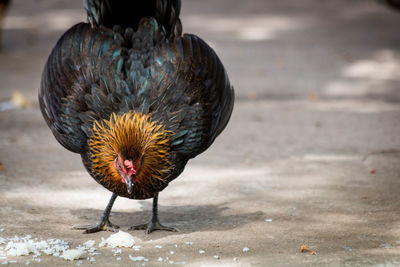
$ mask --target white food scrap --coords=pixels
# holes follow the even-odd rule
[[[116,256],[122,254],[122,249],[112,249],[113,255]]]
[[[111,235],[105,240],[104,240],[98,245],[101,247],[102,247],[106,246],[114,248],[117,247],[133,247],[135,243],[133,236],[126,232],[120,231],[116,233]]]
[[[95,242],[94,240],[88,240],[87,242],[83,243],[83,247],[84,246],[89,249],[90,248],[92,248],[94,246]]]
[[[62,255],[60,257],[66,260],[70,260],[71,261],[76,260],[82,258],[82,257],[85,253],[85,251],[81,249],[70,249],[65,251],[64,251]]]
[[[133,261],[147,261],[149,260],[144,257],[142,256],[137,256],[135,257],[131,255],[129,255],[129,259]]]

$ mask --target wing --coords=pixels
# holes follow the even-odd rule
[[[171,138],[172,150],[189,158],[193,157],[205,150],[226,126],[233,108],[234,94],[223,66],[213,50],[201,39],[190,34],[168,41],[162,37],[162,31],[154,19],[142,20],[137,33],[127,28],[124,32],[110,30],[104,27],[92,28],[88,24],[80,23],[73,27],[62,36],[51,53],[43,72],[39,100],[42,113],[57,140],[65,147],[74,152],[81,153],[87,150],[87,139],[91,134],[93,121],[109,117],[112,112],[122,113],[131,110],[144,113],[151,113],[153,118],[162,122],[176,134]]]
[[[123,101],[124,95],[131,94],[124,81],[122,71],[123,60],[121,56],[121,45],[113,32],[103,28],[90,28],[89,24],[81,23],[74,26],[63,35],[57,43],[48,59],[43,72],[39,97],[40,108],[47,123],[56,138],[63,146],[71,151],[80,153],[86,148],[88,132],[94,119],[98,119],[117,107]],[[111,94],[115,91],[120,94]]]
[[[229,120],[234,105],[234,91],[230,84],[224,67],[214,51],[200,38],[186,33],[183,37],[177,37],[173,41],[162,46],[154,56],[154,63],[151,67],[151,74],[153,82],[152,94],[146,97],[150,100],[148,112],[152,114],[153,118],[163,121],[175,134],[171,139],[172,151],[182,154],[189,158],[194,157],[208,148],[225,127]]]

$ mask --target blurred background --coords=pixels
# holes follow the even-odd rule
[[[203,1],[183,0],[181,16],[185,32],[195,33],[210,43],[217,51],[224,63],[236,89],[238,100],[273,99],[277,100],[303,98],[316,99],[360,99],[392,102],[400,101],[399,84],[400,77],[399,56],[400,43],[399,11],[387,5],[385,1],[363,0],[348,1],[344,0],[327,1],[297,0],[276,1],[254,0],[244,2],[223,0],[213,1]],[[86,16],[81,1],[37,0],[12,0],[3,22],[3,47],[0,55],[1,69],[1,98],[10,96],[14,90],[19,90],[33,99],[39,85],[42,67],[52,47],[63,32],[77,22],[84,21]]]
[[[249,245],[251,253],[244,255],[242,263],[321,264],[321,258],[300,258],[298,251],[302,243],[310,244],[328,265],[400,264],[400,10],[382,0],[279,0],[183,0],[181,15],[183,32],[196,33],[214,48],[225,66],[236,93],[236,102],[230,124],[208,151],[190,162],[183,175],[161,195],[161,217],[178,225],[181,217],[194,226],[181,222],[181,233],[198,240],[198,244],[211,245],[216,240],[230,249],[222,249],[232,263],[236,243],[239,248]],[[60,233],[66,238],[83,238],[69,230],[70,224],[96,220],[108,199],[108,192],[96,184],[83,169],[79,157],[68,152],[56,142],[41,116],[37,99],[43,66],[52,48],[63,32],[76,23],[87,19],[80,0],[12,0],[3,19],[0,61],[0,224],[11,234],[25,234],[33,230],[42,235]],[[129,224],[130,212],[150,209],[148,202],[118,199],[115,206],[116,223],[125,227]],[[190,259],[203,262],[196,252]],[[158,232],[152,238],[161,238]],[[138,234],[144,241],[148,237]]]

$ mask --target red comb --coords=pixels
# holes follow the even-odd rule
[[[133,168],[133,164],[132,161],[126,160],[125,159],[124,164],[127,168]]]

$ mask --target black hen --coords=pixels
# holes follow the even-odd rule
[[[160,0],[148,1],[84,0],[89,23],[79,23],[67,31],[56,44],[44,68],[39,96],[42,114],[57,140],[70,151],[81,154],[82,160],[87,170],[95,180],[114,193],[97,226],[84,228],[88,232],[103,230],[114,230],[117,226],[110,223],[109,214],[116,197],[121,196],[133,199],[153,198],[153,217],[149,224],[131,227],[135,229],[145,229],[150,232],[156,229],[175,230],[161,225],[158,220],[157,209],[158,193],[182,172],[188,160],[206,150],[225,127],[230,117],[234,101],[234,93],[222,64],[213,50],[199,37],[189,34],[181,35],[182,29],[179,17],[180,0]]]

